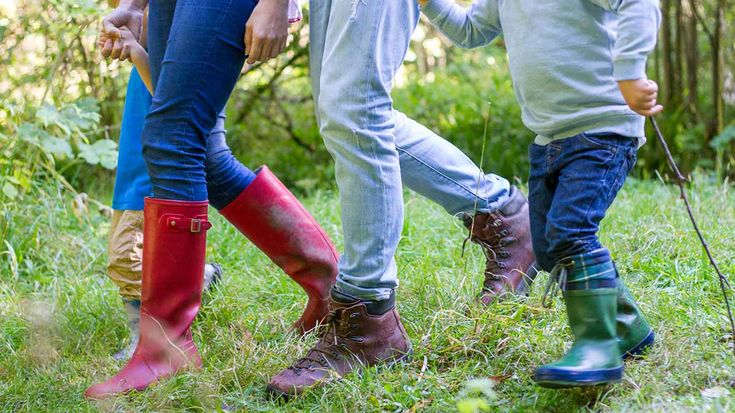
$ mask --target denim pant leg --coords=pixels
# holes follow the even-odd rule
[[[400,112],[394,110],[396,144],[400,157],[400,166],[403,183],[412,190],[439,204],[451,215],[456,215],[477,212],[494,212],[504,205],[509,198],[510,184],[506,179],[493,174],[485,174],[459,149],[427,128]]]
[[[397,285],[396,267],[394,256],[403,225],[403,203],[398,151],[395,145],[393,108],[390,93],[393,78],[402,63],[419,16],[416,0],[380,0],[370,1],[348,0],[312,0],[311,5],[312,49],[322,49],[311,58],[321,55],[321,69],[311,74],[320,76],[320,84],[330,86],[318,89],[317,106],[320,129],[327,148],[335,160],[335,173],[340,192],[345,250],[340,259],[337,288],[346,293],[368,300],[386,300]],[[323,45],[314,45],[314,41],[323,41]]]
[[[224,110],[218,117],[217,123],[210,133],[207,139],[207,154],[205,163],[207,187],[210,204],[218,210],[222,210],[239,196],[246,187],[256,179],[255,173],[240,163],[234,156],[226,141],[225,117]]]
[[[533,248],[539,267],[545,271],[550,272],[556,263],[555,258],[548,256],[549,244],[546,235],[547,218],[558,182],[556,176],[549,171],[547,159],[557,156],[560,149],[554,142],[545,146],[534,144],[529,146],[530,171],[528,184],[529,190],[528,200],[529,204],[529,214]]]
[[[547,217],[545,236],[548,243],[547,254],[556,261],[574,255],[585,254],[602,248],[597,235],[600,223],[624,183],[636,160],[637,140],[616,135],[607,135],[593,136],[582,134],[558,142],[559,151],[557,156],[546,157],[551,174],[556,176],[557,184]]]
[[[463,152],[422,125],[398,111],[394,110],[395,140],[399,155],[400,166],[403,183],[412,190],[439,204],[452,215],[474,211],[483,212],[492,212],[501,207],[508,199],[510,183],[503,178],[492,174],[485,175]],[[310,5],[310,47],[312,83],[315,101],[319,101],[322,63],[329,19],[329,12],[331,1],[313,1]]]
[[[193,0],[151,0],[150,8],[149,46],[155,91],[150,111],[146,119],[143,135],[144,154],[151,178],[154,196],[161,198],[194,201],[206,200],[208,196],[205,170],[206,152],[206,140],[237,81],[244,62],[244,25],[257,2],[253,0],[211,0],[204,2]]]

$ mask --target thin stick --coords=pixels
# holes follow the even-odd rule
[[[735,320],[732,312],[727,290],[732,288],[728,280],[721,271],[709,248],[709,246],[700,230],[695,218],[685,189],[685,185],[688,181],[681,173],[672,155],[660,129],[654,118],[650,116],[650,120],[659,141],[663,148],[666,155],[669,166],[674,173],[676,182],[680,190],[680,198],[684,201],[690,219],[708,258],[710,263],[717,273],[720,285],[732,331],[733,351],[735,354]]]
[[[462,250],[461,257],[464,257],[465,250],[467,242],[471,239],[474,233],[475,225],[475,218],[477,214],[480,188],[484,174],[483,167],[484,162],[488,128],[490,112],[490,101],[485,119],[483,135],[483,141],[477,182],[472,214],[472,219],[467,238],[464,241],[462,245]],[[467,259],[464,259],[463,275],[467,275]]]

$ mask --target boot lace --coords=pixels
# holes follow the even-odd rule
[[[511,235],[510,231],[506,229],[499,229],[503,226],[503,222],[500,218],[494,217],[494,219],[487,221],[481,230],[478,231],[475,227],[475,220],[473,219],[468,236],[464,239],[462,247],[462,257],[468,241],[471,241],[481,246],[486,259],[485,282],[502,280],[505,278],[499,274],[505,271],[508,266],[503,260],[510,257],[510,252],[505,248],[518,240]],[[489,234],[489,236],[484,235]]]
[[[348,311],[354,307],[345,307],[331,310],[327,317],[325,324],[325,329],[322,336],[312,349],[310,349],[307,355],[297,360],[289,369],[293,370],[297,375],[303,370],[313,371],[316,366],[329,369],[330,365],[328,357],[338,359],[341,355],[351,352],[343,341],[348,340],[356,341],[352,334],[357,326],[345,319],[344,314],[349,313],[349,319],[357,318],[361,314]]]

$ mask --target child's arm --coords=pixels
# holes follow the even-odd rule
[[[468,10],[451,0],[418,0],[423,12],[436,27],[458,46],[465,48],[473,48],[487,45],[502,33],[497,0],[476,0]]]
[[[643,116],[652,116],[662,111],[663,107],[657,103],[657,97],[658,87],[655,82],[648,80],[646,73],[646,63],[648,56],[655,48],[661,17],[658,0],[591,0],[596,4],[617,14],[618,18],[617,35],[613,51],[614,66],[613,73],[615,78],[626,101],[632,110]]]
[[[129,55],[129,59],[133,63],[150,94],[153,95],[153,89],[150,70],[150,66],[148,54],[142,45],[138,42],[130,31],[124,28],[121,31],[123,46],[123,51],[121,56]]]

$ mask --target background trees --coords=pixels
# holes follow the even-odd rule
[[[125,84],[130,65],[103,62],[93,46],[101,17],[108,9],[94,0],[2,0],[0,10],[0,202],[8,202],[28,192],[35,182],[49,179],[104,200],[111,185]],[[717,176],[734,175],[735,109],[735,8],[732,0],[662,0],[663,24],[659,45],[649,67],[650,76],[659,81],[666,110],[660,120],[685,171],[701,168],[711,169]],[[454,142],[478,161],[483,144],[488,146],[484,168],[523,179],[527,168],[526,148],[533,135],[520,123],[520,114],[512,92],[502,40],[490,47],[468,52],[454,48],[431,27],[422,23],[413,39],[412,46],[396,82],[394,97],[396,106]],[[308,29],[305,23],[296,28],[288,52],[275,62],[245,68],[228,107],[229,140],[237,155],[252,168],[266,161],[293,187],[302,191],[332,185],[332,162],[323,147],[315,124],[308,75]],[[664,160],[652,139],[641,151],[638,173],[646,177],[663,168]],[[486,119],[489,133],[483,140]]]

